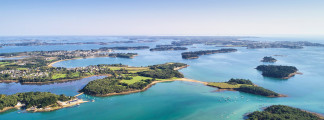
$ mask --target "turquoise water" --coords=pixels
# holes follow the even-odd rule
[[[147,50],[136,50],[140,55],[133,59],[117,58],[94,58],[65,61],[55,64],[53,66],[72,67],[76,67],[99,64],[123,63],[132,66],[144,66],[169,62],[181,62],[189,64],[189,67],[181,70],[185,77],[202,81],[213,81],[215,82],[226,81],[231,78],[245,78],[251,80],[258,85],[289,96],[284,98],[270,98],[238,92],[227,91],[221,92],[215,92],[217,88],[208,87],[198,83],[184,82],[179,81],[163,83],[158,83],[146,91],[127,95],[104,97],[95,97],[84,95],[80,97],[91,100],[95,98],[95,102],[86,103],[76,107],[67,108],[51,112],[41,113],[28,113],[19,110],[15,110],[0,114],[0,119],[47,119],[51,120],[58,119],[70,119],[74,120],[81,119],[109,119],[113,120],[134,119],[138,120],[167,119],[193,120],[202,119],[204,120],[219,119],[243,119],[243,115],[269,105],[276,104],[284,104],[319,113],[324,115],[324,74],[324,48],[320,47],[306,47],[303,49],[256,49],[236,48],[240,50],[234,53],[206,55],[194,60],[183,60],[180,55],[182,51],[158,52],[151,52]],[[80,89],[90,81],[102,77],[92,77],[76,81],[46,85],[22,85],[18,83],[12,83],[8,84],[4,83],[0,83],[0,94],[12,94],[17,92],[32,91],[48,91],[59,94],[75,95],[79,89]],[[297,67],[304,75],[297,75],[287,80],[282,80],[264,77],[254,68],[261,64],[260,59],[270,55],[285,55],[283,56],[274,56],[279,61],[273,64],[284,65],[292,65]],[[219,49],[212,46],[194,45],[194,48],[190,47],[189,50],[208,49]],[[146,43],[152,47],[156,44],[167,44],[171,41],[160,41],[157,43]],[[79,49],[77,45],[68,49]],[[16,51],[24,50],[21,47]],[[131,52],[129,51],[117,51],[120,52]]]

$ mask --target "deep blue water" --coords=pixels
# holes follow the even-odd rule
[[[119,58],[99,58],[79,59],[61,62],[53,65],[64,67],[76,67],[99,64],[105,64],[120,63],[132,66],[144,66],[169,62],[181,62],[189,64],[189,67],[181,70],[185,77],[202,81],[213,81],[215,82],[226,81],[231,78],[243,78],[252,80],[255,84],[272,90],[276,92],[288,95],[288,97],[280,98],[270,98],[238,92],[227,91],[221,92],[215,92],[217,88],[208,87],[198,83],[184,82],[177,81],[175,82],[159,83],[146,91],[127,95],[104,97],[95,97],[84,95],[80,96],[85,99],[95,99],[95,102],[86,103],[76,107],[67,108],[51,112],[41,113],[26,113],[20,110],[12,111],[0,114],[0,119],[109,119],[113,120],[132,119],[144,120],[161,119],[178,119],[193,120],[202,119],[206,120],[211,119],[243,119],[243,115],[269,105],[276,104],[284,104],[319,113],[324,115],[324,74],[324,47],[306,47],[303,49],[248,49],[240,47],[238,52],[233,53],[206,55],[194,60],[183,60],[180,54],[184,51],[152,52],[148,50],[124,51],[116,51],[119,52],[136,52],[140,54],[133,59]],[[79,89],[80,89],[90,81],[101,77],[92,77],[76,81],[39,86],[35,85],[21,85],[17,83],[12,83],[8,84],[4,83],[0,83],[0,94],[12,94],[17,92],[38,91],[47,91],[59,94],[75,95]],[[273,64],[282,65],[289,65],[296,66],[303,75],[297,75],[287,80],[281,80],[272,78],[262,77],[261,73],[253,68],[261,64],[260,60],[265,56],[271,55],[284,55],[275,57],[278,61]],[[62,49],[67,50],[100,48],[100,45],[90,45],[78,46],[48,46],[8,47],[0,48],[1,52],[13,52],[39,50],[55,50]],[[123,46],[138,45],[145,45],[154,46],[157,44],[169,44],[172,40],[161,40],[155,43],[142,43],[122,44]],[[203,49],[220,49],[216,47],[201,45],[189,46],[189,51]],[[262,40],[297,40],[294,38],[256,38]],[[112,44],[106,46],[120,46],[120,44]],[[312,39],[298,39],[312,42]],[[231,100],[225,101],[226,97]]]

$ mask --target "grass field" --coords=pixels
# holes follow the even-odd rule
[[[56,73],[58,74],[54,74],[52,77],[52,79],[56,79],[65,78],[66,76],[66,74],[62,74]]]
[[[73,74],[72,72],[71,77],[76,78],[74,77],[79,77],[80,75],[80,73],[78,72],[74,73]]]
[[[116,70],[125,69],[129,71],[130,73],[134,73],[147,70],[150,68],[146,67],[108,67],[112,70]]]
[[[13,63],[7,62],[0,62],[0,67],[3,67],[7,65],[12,65],[16,63],[11,62]]]
[[[19,70],[28,70],[28,68],[16,68]]]
[[[207,84],[209,85],[207,86],[211,86],[216,87],[222,89],[223,89],[238,88],[242,85],[244,84],[238,84],[234,85],[222,82],[211,82]]]
[[[134,83],[137,82],[142,81],[140,80],[150,79],[154,79],[150,77],[138,76],[134,76],[136,77],[132,77],[134,78],[130,80],[121,80],[121,82],[129,84],[129,85]],[[174,77],[173,78],[167,79],[155,79],[158,81],[169,80],[178,79],[180,78]]]
[[[142,81],[140,80],[151,79],[153,78],[140,76],[134,76],[136,77],[132,77],[134,78],[130,80],[121,80],[121,82],[126,83],[129,85],[134,83],[137,82]]]
[[[8,64],[10,62],[0,62],[0,65],[4,64]]]

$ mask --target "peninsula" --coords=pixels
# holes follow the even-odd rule
[[[249,80],[245,79],[233,79],[233,78],[226,82],[210,82],[206,85],[219,88],[221,90],[226,90],[237,91],[254,94],[269,97],[285,97],[285,95],[282,95],[267,89],[258,86],[254,84]]]
[[[40,112],[51,111],[63,108],[72,106],[77,105],[81,103],[87,102],[72,96],[66,96],[62,94],[60,95],[53,94],[49,92],[27,92],[23,93],[17,93],[12,95],[8,95],[0,94],[0,112],[4,112],[11,109],[26,109],[26,111],[36,112]]]
[[[183,78],[183,75],[178,71],[176,71],[180,68],[183,68],[188,66],[188,65],[181,63],[166,63],[164,64],[154,65],[146,67],[121,67],[113,69],[117,72],[115,72],[110,76],[103,79],[100,79],[89,82],[84,88],[80,90],[80,92],[85,92],[83,93],[95,96],[108,96],[113,95],[126,94],[143,91],[145,90],[154,84],[160,81],[168,81]]]
[[[292,77],[297,74],[302,74],[300,73],[299,73],[297,68],[293,66],[289,66],[273,65],[259,65],[256,69],[260,71],[262,71],[262,75],[266,77],[270,77],[282,79],[290,79],[288,78]]]
[[[228,48],[227,49],[213,50],[204,50],[200,51],[188,52],[184,52],[181,54],[183,59],[195,59],[199,58],[200,55],[217,54],[215,53],[225,53],[236,52],[237,50],[238,49]]]

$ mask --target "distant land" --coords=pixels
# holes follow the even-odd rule
[[[238,49],[228,48],[227,49],[213,50],[205,50],[190,52],[184,52],[181,54],[183,59],[195,59],[199,58],[200,55],[206,55],[210,54],[225,53],[236,52],[237,50]]]

